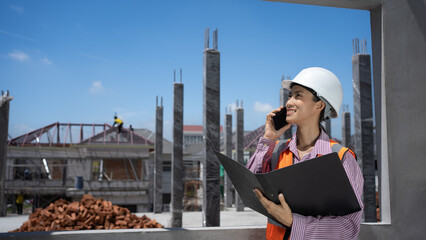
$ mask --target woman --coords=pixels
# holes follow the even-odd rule
[[[285,105],[287,109],[286,120],[289,124],[276,131],[272,118],[283,106],[274,110],[266,116],[265,133],[260,139],[256,150],[246,167],[255,173],[268,172],[272,170],[298,163],[323,155],[329,154],[334,151],[339,152],[340,159],[361,207],[360,211],[344,216],[305,216],[293,213],[285,201],[283,194],[279,195],[280,204],[275,204],[264,197],[256,188],[254,192],[268,212],[276,218],[279,222],[268,219],[266,239],[356,239],[359,230],[363,207],[361,199],[363,188],[363,177],[353,152],[331,141],[329,137],[319,123],[328,118],[337,118],[342,101],[343,94],[340,82],[334,74],[323,68],[314,67],[302,70],[293,80],[283,80],[283,87],[290,91],[290,96]],[[276,141],[284,132],[290,128],[292,123],[297,125],[297,130],[291,139],[284,141]],[[280,153],[273,154],[274,149]],[[272,159],[272,155],[276,158],[280,159]]]

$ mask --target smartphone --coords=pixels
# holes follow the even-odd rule
[[[286,108],[283,108],[281,111],[277,112],[275,116],[272,117],[272,119],[274,123],[275,129],[278,130],[282,128],[283,127],[288,124],[286,121]]]

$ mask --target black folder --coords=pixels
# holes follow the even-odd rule
[[[269,214],[261,204],[253,191],[254,188],[259,189],[265,197],[279,205],[280,203],[278,197],[278,193],[283,193],[285,199],[293,213],[297,213],[306,216],[343,216],[361,210],[360,206],[341,162],[337,153],[332,153],[263,174],[255,174],[251,172],[239,163],[218,152],[215,152],[219,160],[226,171],[233,184],[244,204],[254,210],[266,216],[276,220],[273,216]]]

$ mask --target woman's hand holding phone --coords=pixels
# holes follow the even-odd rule
[[[270,140],[274,141],[278,139],[281,135],[291,127],[291,124],[286,123],[285,120],[286,115],[284,115],[280,114],[281,111],[285,111],[285,108],[282,106],[276,109],[275,109],[268,114],[266,119],[265,126],[265,132],[264,137]],[[275,121],[284,121],[285,125],[279,129],[275,129],[274,118],[275,117],[279,117],[279,119],[275,119]]]

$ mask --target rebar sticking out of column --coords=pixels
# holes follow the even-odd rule
[[[218,30],[217,28],[214,32],[213,30],[213,49],[216,50],[218,49]]]

